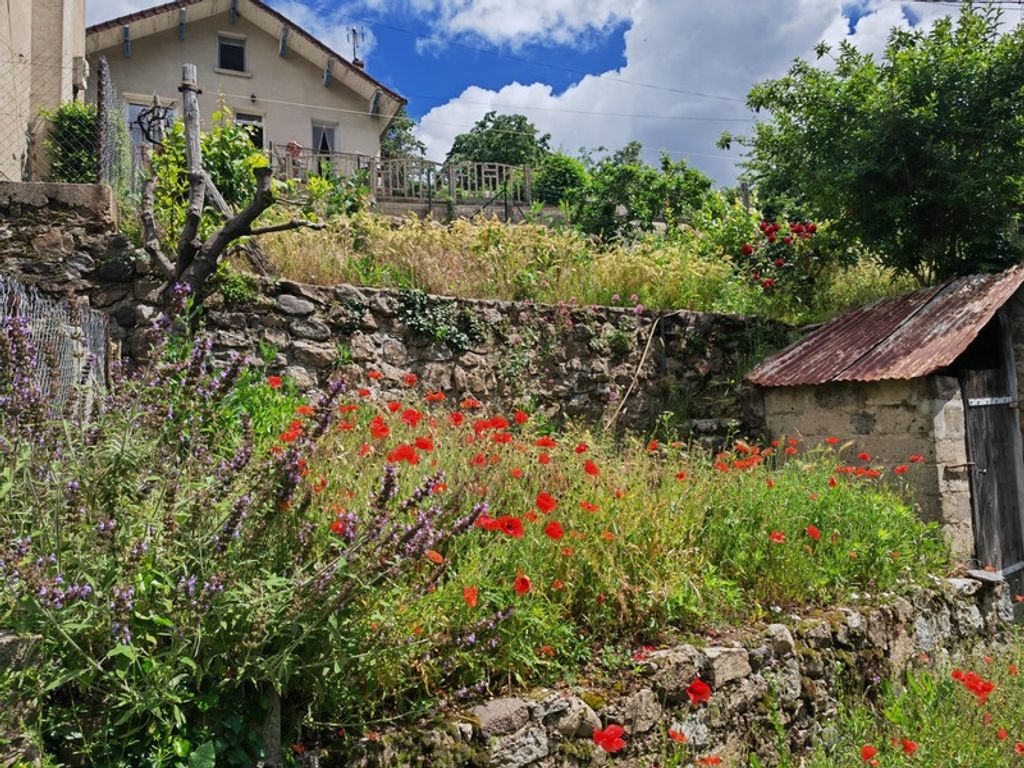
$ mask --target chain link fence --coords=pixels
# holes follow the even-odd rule
[[[32,287],[27,287],[0,272],[0,333],[14,322],[23,322],[39,358],[37,367],[32,376],[34,382],[55,408],[62,409],[82,392],[82,402],[87,409],[96,395],[105,391],[109,373],[109,320],[107,316],[82,304],[56,300],[44,296]]]
[[[135,190],[138,164],[135,160],[127,110],[105,60],[99,60],[91,74],[84,58],[68,58],[60,53],[27,55],[0,44],[0,180],[111,184],[122,200]]]

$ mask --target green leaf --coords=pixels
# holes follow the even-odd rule
[[[216,768],[216,752],[212,741],[207,741],[189,755],[189,768]]]

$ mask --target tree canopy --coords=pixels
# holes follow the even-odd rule
[[[893,29],[883,56],[878,60],[844,42],[830,67],[819,67],[799,59],[785,77],[756,85],[748,95],[748,106],[769,116],[757,124],[752,136],[736,140],[747,147],[746,176],[759,187],[762,200],[780,202],[804,216],[831,219],[834,233],[877,253],[883,263],[924,282],[949,276],[999,268],[1021,260],[1024,250],[1020,221],[1024,169],[1024,27],[1000,31],[1000,12],[990,6],[978,8],[967,2],[957,22],[948,17],[936,23],[928,33]],[[817,47],[818,58],[832,55],[827,45]],[[734,137],[722,137],[726,146]]]
[[[512,165],[537,165],[550,151],[550,134],[539,135],[538,129],[522,114],[500,115],[491,110],[474,125],[470,132],[457,135],[445,161],[452,160],[501,163]]]
[[[387,159],[414,157],[423,157],[426,151],[426,145],[416,137],[414,130],[417,124],[408,114],[405,105],[402,105],[392,119],[384,133],[381,135],[380,148],[381,157]]]

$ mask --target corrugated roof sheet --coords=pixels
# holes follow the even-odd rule
[[[816,385],[828,382],[909,379],[927,375],[953,363],[965,350],[997,312],[1024,282],[1024,264],[994,275],[976,275],[954,279],[942,285],[883,300],[848,312],[809,334],[800,341],[761,363],[747,378],[749,382],[766,387]]]

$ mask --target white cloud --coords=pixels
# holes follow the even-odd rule
[[[86,24],[91,25],[132,13],[152,6],[158,3],[149,0],[86,0]]]
[[[495,91],[474,87],[425,114],[418,129],[432,159],[443,159],[455,135],[465,131],[488,110],[525,113],[542,132],[551,132],[553,144],[571,152],[582,146],[618,148],[633,138],[642,142],[652,160],[662,151],[685,158],[723,183],[734,181],[736,154],[716,150],[715,141],[724,130],[744,134],[751,116],[742,102],[753,83],[784,74],[796,57],[813,58],[813,47],[820,41],[835,43],[848,36],[849,19],[843,15],[843,0],[718,0],[713,4],[676,0],[634,0],[621,6],[628,11],[624,67],[596,76],[587,76],[559,95],[548,84],[513,82]],[[472,32],[495,42],[523,43],[526,28],[540,28],[540,24],[501,25],[492,16],[492,0],[411,0],[435,11],[459,5],[461,16],[441,16],[460,20],[450,35],[467,29],[468,18],[476,21]],[[900,4],[883,0],[867,0],[860,5],[863,15],[849,39],[866,51],[883,51],[891,26],[908,24]],[[539,29],[528,42],[559,42],[564,36],[586,32],[574,10],[589,10],[593,0],[563,0],[557,3],[559,28]],[[944,7],[915,6],[914,12],[924,25],[955,10]],[[607,113],[698,118],[689,120],[613,116]],[[697,97],[676,91],[691,91],[724,96],[737,101]],[[616,79],[661,86],[664,90],[625,84]],[[520,0],[513,9],[533,6],[532,0]]]

